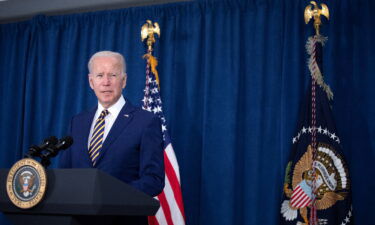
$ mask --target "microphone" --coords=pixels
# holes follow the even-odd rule
[[[52,146],[56,145],[58,143],[58,139],[54,136],[52,136],[45,139],[44,139],[43,143],[37,146],[38,145],[32,145],[29,149],[28,153],[24,157],[31,158],[36,156],[39,157],[41,156],[41,152],[45,149]]]
[[[62,150],[66,149],[69,147],[73,144],[73,138],[69,136],[67,136],[59,140],[59,142],[53,146],[50,146],[46,148],[46,153],[41,156],[44,158],[46,158],[55,157],[61,149]]]
[[[73,138],[71,136],[67,136],[59,140],[59,143],[54,146],[54,147],[57,151],[66,149],[70,147],[73,143]]]
[[[66,149],[69,147],[73,144],[73,138],[69,136],[63,137],[65,138],[60,139],[58,143],[54,145],[48,146],[46,149],[46,153],[42,154],[41,153],[42,164],[43,166],[48,167],[50,164],[50,158],[55,157],[61,149],[62,150]]]

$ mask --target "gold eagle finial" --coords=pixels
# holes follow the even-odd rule
[[[329,10],[326,4],[322,3],[320,4],[321,8],[322,9],[320,9],[315,1],[311,1],[309,5],[305,7],[304,15],[305,23],[307,24],[310,20],[312,17],[314,20],[314,26],[317,35],[320,35],[319,30],[319,28],[322,23],[320,17],[322,15],[329,19]],[[314,6],[314,8],[311,7]]]
[[[151,54],[152,50],[152,45],[156,42],[154,34],[157,34],[159,38],[160,36],[160,28],[158,23],[156,21],[153,25],[152,22],[153,21],[147,20],[145,24],[142,26],[141,31],[141,38],[142,42],[146,39],[147,39],[148,53]]]
[[[152,55],[153,48],[152,47],[153,45],[156,41],[154,34],[156,34],[159,38],[160,36],[160,28],[158,23],[156,22],[155,21],[153,25],[151,20],[146,20],[146,22],[141,28],[141,39],[143,43],[145,39],[148,39],[146,43],[148,47],[147,52],[143,57],[143,58],[147,59],[147,63],[148,63],[150,67],[152,72],[155,76],[156,81],[160,90],[158,72],[156,68],[158,64],[158,63],[157,59],[153,56]]]

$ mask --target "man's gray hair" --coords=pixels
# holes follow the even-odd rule
[[[114,57],[118,59],[121,64],[121,66],[123,74],[127,73],[126,72],[126,63],[125,59],[122,54],[118,53],[119,52],[107,51],[101,51],[97,52],[93,55],[91,57],[88,63],[88,67],[90,74],[92,70],[92,66],[93,60],[97,57]]]

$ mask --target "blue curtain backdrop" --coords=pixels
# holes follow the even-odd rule
[[[49,135],[64,136],[70,119],[73,115],[96,104],[96,99],[88,84],[87,77],[87,61],[94,52],[101,50],[114,50],[124,54],[128,64],[128,81],[124,95],[134,103],[140,105],[145,81],[145,63],[142,57],[146,50],[140,40],[140,29],[146,19],[159,22],[162,31],[160,40],[156,44],[155,53],[159,60],[162,99],[169,129],[180,166],[187,224],[196,225],[264,224],[269,225],[278,224],[284,172],[296,126],[299,108],[310,79],[306,65],[305,40],[313,33],[312,24],[305,26],[303,19],[303,11],[309,0],[250,0],[246,1],[201,1],[52,17],[38,16],[24,22],[0,25],[0,147],[0,167],[8,168],[25,153],[30,145],[39,143]],[[371,11],[375,6],[375,2],[371,0],[331,0],[325,2],[329,7],[331,15],[330,21],[323,26],[322,33],[329,38],[323,51],[325,79],[334,92],[333,111],[352,179],[353,203],[356,222],[362,225],[373,223],[375,176],[375,51],[375,19]],[[0,224],[8,224],[5,218],[1,216]]]

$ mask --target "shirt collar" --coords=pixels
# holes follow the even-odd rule
[[[116,103],[111,106],[107,109],[109,112],[109,114],[116,115],[118,115],[121,110],[125,104],[126,102],[123,96],[121,95],[122,96],[118,99]],[[100,113],[105,109],[98,101],[98,110],[96,110]]]

